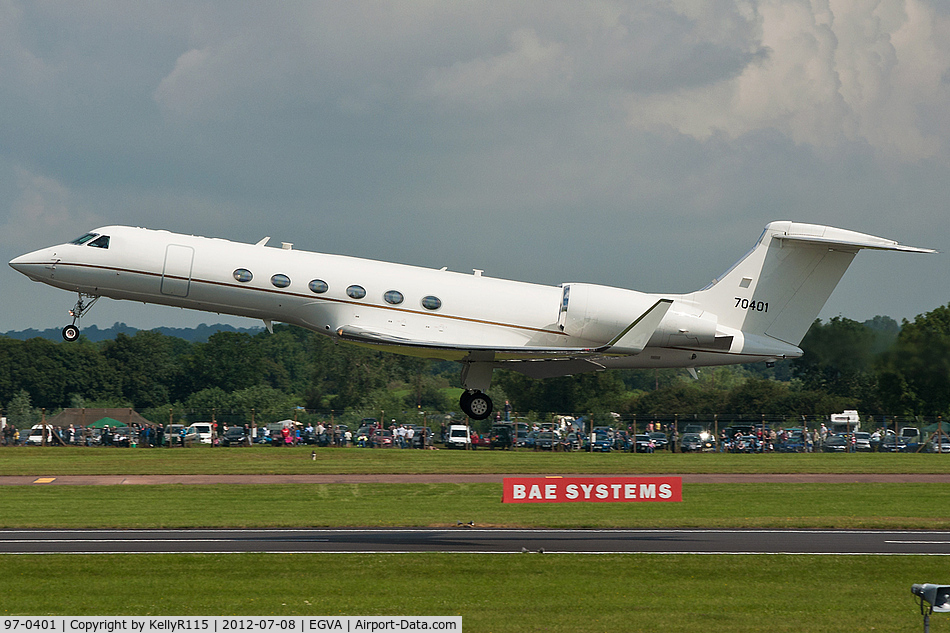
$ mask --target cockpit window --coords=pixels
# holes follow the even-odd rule
[[[70,242],[70,243],[76,245],[82,245],[98,236],[98,233],[87,233]]]
[[[88,243],[88,246],[105,249],[109,249],[110,237],[103,235]]]

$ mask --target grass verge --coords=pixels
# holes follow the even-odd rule
[[[695,473],[843,473],[950,473],[950,455],[936,454],[679,454],[660,452],[652,454],[606,453],[551,453],[523,450],[511,451],[387,450],[296,447],[211,448],[205,445],[188,448],[164,449],[122,449],[65,447],[21,447],[0,449],[0,475],[201,474],[411,474],[462,473],[483,474],[506,473],[541,474],[561,473],[606,474]]]
[[[5,487],[0,498],[0,528],[185,528],[214,527],[330,527],[455,526],[458,521],[473,521],[480,527],[635,528],[696,527],[727,528],[950,529],[950,488],[940,484],[744,484],[692,484],[685,487],[682,503],[501,504],[501,484],[412,484],[212,485]]]
[[[465,632],[505,632],[703,631],[708,633],[758,631],[797,632],[917,630],[922,620],[909,592],[911,583],[937,581],[946,576],[946,560],[932,557],[701,556],[606,555],[600,556],[531,554],[503,556],[444,554],[382,555],[190,555],[4,556],[4,573],[0,575],[3,615],[462,615]],[[935,630],[948,624],[933,616]]]

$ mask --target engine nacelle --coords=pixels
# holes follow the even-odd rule
[[[678,346],[695,347],[717,347],[716,341],[717,319],[715,315],[704,312],[697,316],[671,310],[661,322],[649,344],[655,346],[674,347]]]
[[[600,343],[606,343],[612,340],[633,322],[638,317],[651,308],[657,302],[657,296],[634,291],[590,284],[573,283],[564,285],[561,310],[558,323],[562,330],[569,335]],[[685,346],[718,347],[716,339],[717,316],[709,313],[691,314],[676,310],[678,306],[676,302],[662,320],[650,341],[650,346]]]

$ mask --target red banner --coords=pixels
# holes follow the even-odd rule
[[[585,502],[682,502],[682,482],[681,477],[542,477],[504,478],[503,503],[562,503]]]

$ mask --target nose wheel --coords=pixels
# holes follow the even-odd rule
[[[79,322],[84,313],[88,311],[98,300],[100,296],[90,295],[80,293],[76,304],[73,309],[68,312],[73,319],[71,324],[64,327],[62,331],[63,339],[68,342],[72,342],[78,339],[80,334]],[[87,303],[85,299],[92,299]]]
[[[490,416],[494,407],[491,399],[481,391],[474,390],[472,391],[464,391],[460,399],[460,407],[463,413],[470,418],[476,420],[483,420]]]

